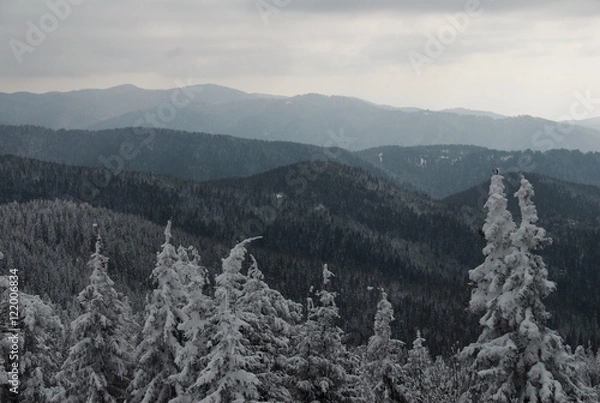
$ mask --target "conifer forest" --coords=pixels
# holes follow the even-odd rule
[[[517,221],[509,209],[504,177],[497,171],[491,176],[485,204],[486,218],[479,232],[484,241],[479,263],[468,271],[469,300],[465,309],[477,318],[476,337],[461,345],[450,339],[440,354],[433,355],[420,328],[412,340],[397,338],[391,326],[403,317],[390,301],[392,290],[384,283],[371,285],[365,291],[373,300],[370,331],[363,343],[353,342],[342,328],[338,301],[347,290],[336,289],[336,280],[345,273],[326,263],[320,265],[318,283],[308,289],[301,304],[268,285],[259,260],[251,252],[262,236],[244,238],[222,253],[218,270],[212,272],[203,265],[203,244],[182,246],[176,243],[171,219],[162,229],[149,275],[149,290],[134,302],[108,274],[112,251],[107,251],[106,227],[119,224],[119,218],[104,213],[105,222],[80,213],[75,202],[34,202],[36,211],[53,209],[68,222],[85,226],[87,245],[77,247],[91,252],[73,262],[84,278],[72,297],[54,302],[49,293],[37,295],[23,292],[19,294],[20,337],[16,348],[7,329],[0,345],[2,400],[8,402],[18,388],[20,402],[142,402],[146,403],[287,402],[600,402],[600,359],[591,344],[571,346],[548,323],[546,300],[556,289],[540,251],[552,247],[552,240],[538,222],[533,185],[522,175],[514,199],[518,204]],[[10,316],[11,299],[18,287],[18,268],[0,278],[1,316]],[[8,203],[9,211],[3,218],[16,228],[32,218],[25,204]],[[12,349],[22,352],[16,385],[13,367],[5,365]],[[57,243],[77,242],[59,231],[43,235]],[[146,228],[120,234],[128,237],[145,236]]]

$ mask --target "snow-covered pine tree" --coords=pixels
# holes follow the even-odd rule
[[[487,303],[487,311],[480,323],[484,328],[477,342],[464,349],[463,354],[472,360],[471,369],[474,375],[474,383],[464,397],[464,401],[479,402],[540,402],[545,403],[598,402],[597,396],[581,382],[573,357],[558,334],[545,326],[548,315],[542,300],[555,289],[555,285],[547,279],[547,270],[541,257],[531,252],[551,243],[544,229],[537,226],[538,217],[532,198],[534,194],[532,185],[523,177],[520,189],[514,195],[518,197],[521,214],[521,224],[510,236],[511,246],[503,260],[510,270],[502,285],[501,292]]]
[[[404,368],[408,378],[406,383],[414,401],[420,403],[428,402],[427,397],[430,388],[434,386],[429,378],[429,370],[433,364],[429,350],[425,345],[425,340],[422,336],[420,330],[417,330],[416,336],[408,353],[408,358]]]
[[[19,353],[18,395],[12,395],[22,401],[27,401],[44,403],[49,402],[57,392],[55,377],[62,363],[62,355],[65,335],[63,326],[59,317],[55,314],[54,309],[50,304],[43,301],[37,296],[19,292],[19,330],[18,337]],[[15,285],[10,276],[0,276],[0,311],[2,317],[9,318],[9,297],[11,285],[14,290]],[[12,341],[8,339],[9,333],[1,332],[0,355],[2,359],[0,366],[0,386],[7,382],[3,359],[8,361]],[[10,384],[11,389],[15,386]]]
[[[336,325],[339,315],[335,300],[336,293],[329,290],[330,280],[333,274],[325,264],[323,270],[323,288],[316,293],[320,301],[320,306],[315,306],[309,299],[308,308],[308,318],[298,332],[294,356],[290,361],[291,372],[288,383],[292,395],[296,401],[309,402],[360,402],[364,400],[360,379],[358,375],[357,361],[342,343],[343,331]]]
[[[189,293],[199,289],[199,290],[203,292],[205,286],[209,284],[208,279],[208,272],[206,268],[201,265],[201,258],[197,249],[192,246],[185,248],[183,246],[179,246],[177,250],[178,259],[175,265],[178,271],[181,275],[181,280],[184,285],[186,298],[189,303]]]
[[[470,302],[470,309],[475,312],[488,310],[491,316],[495,311],[492,306],[497,296],[501,293],[504,282],[509,274],[510,270],[504,259],[512,251],[511,234],[517,229],[512,216],[507,209],[508,202],[506,198],[505,189],[503,182],[504,177],[496,173],[492,176],[489,191],[489,198],[484,206],[488,211],[486,220],[483,226],[482,231],[487,242],[483,252],[486,257],[483,263],[468,273],[473,287]]]
[[[167,402],[175,397],[177,392],[173,380],[169,380],[170,376],[178,373],[178,369],[175,364],[175,359],[184,342],[183,333],[178,327],[187,320],[187,316],[183,313],[183,308],[187,301],[186,291],[184,283],[186,279],[181,262],[182,254],[177,252],[171,243],[171,222],[169,220],[164,232],[165,241],[161,247],[161,252],[157,254],[157,262],[151,274],[155,287],[148,300],[145,311],[145,321],[140,341],[135,351],[135,360],[137,365],[132,382],[129,387],[132,403],[162,403]]]
[[[108,258],[101,254],[102,240],[98,234],[94,252],[88,265],[92,270],[89,285],[79,294],[78,299],[83,313],[71,323],[70,339],[73,343],[57,377],[62,389],[54,402],[67,403],[92,402],[97,403],[116,403],[125,401],[127,397],[126,389],[130,381],[132,366],[132,346],[127,327],[131,326],[132,320],[129,316],[131,311],[124,297],[113,288],[114,283],[107,274]]]
[[[58,392],[55,377],[62,363],[62,351],[65,339],[64,329],[59,317],[55,313],[53,307],[43,301],[37,296],[21,293],[19,298],[22,315],[22,335],[23,341],[21,361],[21,382],[19,397],[21,401],[29,401],[39,403],[51,402],[52,398]]]
[[[465,389],[465,387],[468,383],[468,374],[464,367],[462,367],[456,357],[449,357],[446,361],[442,356],[437,356],[433,363],[426,370],[425,377],[431,386],[424,390],[422,395],[424,396],[426,402],[458,402]]]
[[[472,386],[464,398],[470,397],[474,399],[481,397],[485,399],[494,393],[493,386],[487,384],[483,378],[493,379],[497,376],[495,368],[501,364],[504,354],[510,348],[504,345],[509,341],[505,334],[510,330],[506,319],[498,306],[498,298],[511,271],[505,259],[514,249],[511,238],[516,228],[512,216],[507,209],[508,202],[506,196],[502,176],[497,173],[492,175],[489,191],[489,197],[484,207],[488,210],[486,221],[482,229],[487,242],[483,252],[486,257],[484,263],[469,272],[471,282],[470,286],[474,287],[471,295],[470,308],[474,313],[485,311],[479,322],[483,329],[477,341],[464,349],[461,356],[467,362],[474,377]],[[492,361],[478,357],[479,352],[492,347],[502,349]],[[510,396],[511,391],[507,391],[505,395]]]
[[[522,176],[520,188],[515,194],[519,201],[521,216],[521,224],[511,237],[516,250],[505,259],[514,268],[503,289],[503,293],[498,302],[503,312],[509,313],[509,325],[515,327],[514,341],[519,353],[517,366],[519,398],[530,401],[555,402],[566,402],[575,400],[584,402],[598,401],[597,396],[583,383],[574,358],[558,333],[546,327],[545,323],[549,316],[543,301],[555,288],[555,283],[548,280],[548,272],[541,256],[532,252],[551,243],[551,239],[546,236],[546,231],[536,225],[538,220],[537,211],[532,199],[534,195],[533,185]]]
[[[596,386],[593,380],[593,366],[595,362],[595,356],[591,350],[591,349],[586,350],[583,346],[580,345],[576,347],[574,354],[574,359],[575,359],[579,376],[585,385],[592,387]]]
[[[381,288],[381,298],[377,306],[374,323],[374,335],[369,339],[361,372],[363,380],[367,382],[367,401],[381,403],[408,402],[410,394],[408,389],[405,385],[407,377],[401,361],[400,353],[404,343],[399,340],[391,338],[391,328],[390,324],[394,319],[394,311],[385,291]]]
[[[178,398],[174,399],[173,402],[185,402],[187,398],[185,390],[195,383],[198,375],[204,367],[206,357],[209,351],[210,331],[214,331],[209,322],[209,318],[216,313],[213,299],[203,291],[208,284],[208,271],[200,263],[200,257],[196,249],[191,247],[187,249],[180,247],[178,251],[179,259],[176,265],[180,267],[179,271],[183,274],[186,279],[185,289],[187,297],[187,304],[182,308],[187,320],[178,326],[184,334],[185,342],[175,358],[175,363],[179,369],[179,373],[170,376],[170,382],[176,386]],[[191,253],[192,259],[188,258]]]
[[[579,348],[575,351],[576,358],[580,365],[580,371],[582,374],[582,378],[586,380],[586,384],[587,384],[594,388],[600,397],[600,348],[595,354],[590,344],[588,347],[585,351],[585,358],[580,361],[578,355],[580,356],[581,352]]]
[[[284,298],[279,291],[271,289],[265,281],[254,256],[250,255],[252,264],[248,270],[247,280],[244,286],[243,293],[239,300],[238,308],[244,320],[249,326],[242,330],[248,340],[251,355],[259,357],[257,365],[252,371],[258,378],[260,382],[259,387],[260,399],[266,401],[289,402],[292,398],[285,384],[285,375],[292,348],[291,343],[296,327],[302,320],[302,306]]]
[[[252,353],[249,347],[249,342],[243,333],[250,325],[243,320],[241,312],[238,308],[239,300],[242,296],[246,277],[241,273],[242,265],[247,251],[245,245],[255,238],[244,240],[232,249],[229,256],[222,263],[222,273],[216,278],[215,305],[205,327],[207,335],[208,352],[203,358],[191,353],[179,362],[184,366],[190,366],[185,362],[201,360],[202,364],[200,373],[195,374],[195,382],[185,390],[183,395],[172,402],[179,402],[220,403],[259,401],[259,378],[250,371],[258,365],[258,357]]]

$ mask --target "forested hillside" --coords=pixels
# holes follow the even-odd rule
[[[333,163],[302,163],[280,168],[251,178],[195,183],[138,173],[122,173],[114,177],[108,170],[64,166],[14,157],[2,157],[0,167],[3,202],[61,198],[140,216],[160,226],[172,218],[177,228],[228,246],[248,236],[264,236],[253,247],[263,270],[272,285],[294,300],[303,301],[311,287],[317,284],[319,267],[326,262],[339,273],[333,283],[340,292],[339,304],[345,329],[353,343],[364,341],[368,334],[373,298],[366,287],[386,284],[399,321],[394,323],[394,332],[407,341],[412,339],[416,328],[421,328],[435,354],[449,349],[448,339],[463,343],[472,338],[476,327],[463,308],[468,297],[467,272],[480,261],[483,241],[477,233],[482,223],[481,206],[487,194],[484,187],[474,189],[469,197],[471,207],[437,202],[398,188],[361,170]],[[549,261],[551,273],[558,284],[558,290],[550,303],[550,312],[559,312],[552,321],[573,344],[597,343],[596,297],[593,291],[600,280],[594,275],[599,224],[582,218],[598,216],[598,204],[589,203],[573,209],[573,196],[588,201],[596,187],[577,187],[546,178],[542,182],[532,177],[540,195],[540,215],[556,243],[542,252]],[[573,219],[588,226],[585,232],[573,226]],[[210,257],[216,255],[205,245],[196,245]],[[543,201],[549,193],[553,195],[552,203]]]
[[[137,214],[160,225],[172,217],[178,227],[192,234],[209,237],[219,242],[230,245],[248,236],[262,235],[263,239],[256,243],[256,256],[261,259],[263,270],[274,286],[296,301],[303,301],[310,287],[317,284],[319,267],[325,262],[338,270],[339,278],[334,281],[343,296],[339,302],[345,327],[356,342],[364,340],[368,331],[367,321],[372,311],[359,312],[372,298],[366,287],[386,284],[399,291],[392,296],[394,304],[405,306],[399,312],[406,320],[397,322],[395,330],[412,339],[416,327],[423,327],[435,352],[446,336],[435,336],[429,323],[434,323],[458,340],[465,337],[464,329],[455,328],[454,323],[467,320],[462,309],[467,294],[464,284],[467,269],[476,263],[480,248],[472,248],[479,242],[477,234],[429,199],[399,189],[360,170],[333,163],[304,163],[281,168],[254,178],[196,184],[139,174],[123,173],[112,178],[107,185],[81,197],[82,178],[104,178],[109,171],[64,166],[13,157],[2,157],[0,167],[3,195],[6,201],[57,197],[83,201],[124,213]],[[439,294],[439,301],[429,298],[431,293]]]
[[[245,177],[297,162],[327,160],[361,168],[378,177],[394,181],[399,187],[423,192],[435,198],[442,198],[465,190],[486,181],[493,168],[498,167],[504,172],[534,172],[560,180],[599,186],[600,180],[596,172],[600,170],[600,152],[582,153],[576,150],[520,151],[502,151],[470,146],[441,145],[406,147],[390,146],[375,148],[352,153],[343,149],[347,137],[342,133],[329,132],[330,137],[319,147],[295,143],[241,139],[229,136],[156,129],[131,128],[97,131],[73,130],[53,130],[32,126],[0,126],[0,155],[10,154],[53,162],[93,167],[105,167],[117,174],[123,171],[140,171],[198,181],[236,177]]]
[[[93,249],[96,233],[95,225],[99,225],[100,230],[105,236],[105,250],[111,257],[108,271],[117,284],[117,288],[131,298],[135,308],[139,311],[144,303],[145,295],[151,285],[150,272],[154,265],[157,246],[161,242],[163,227],[135,215],[118,213],[104,208],[93,207],[89,204],[63,200],[38,200],[23,203],[13,202],[0,205],[0,249],[4,254],[2,265],[4,269],[15,267],[22,268],[20,279],[23,285],[23,291],[45,297],[62,307],[70,307],[74,297],[87,283],[85,264]],[[175,229],[174,235],[182,245],[204,245],[205,257],[210,262],[215,262],[215,254],[223,254],[227,249],[209,239],[196,237]]]
[[[334,137],[322,147],[286,142],[241,139],[225,135],[186,132],[154,128],[129,128],[98,131],[76,130],[55,130],[34,126],[0,126],[0,155],[14,155],[65,164],[108,168],[115,174],[125,171],[139,171],[197,181],[234,177],[245,177],[296,162],[329,160],[366,169],[378,176],[385,177],[385,173],[378,168],[349,152],[340,148],[341,144]]]
[[[435,198],[443,198],[465,190],[486,181],[494,168],[498,168],[503,172],[533,172],[564,181],[600,186],[600,156],[600,152],[583,153],[576,150],[549,150],[544,152],[528,150],[522,151],[502,151],[470,146],[442,145],[411,147],[385,146],[361,151],[356,153],[360,157],[380,168],[398,183],[407,183]]]

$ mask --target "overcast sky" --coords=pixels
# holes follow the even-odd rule
[[[129,83],[145,88],[171,88],[183,84],[215,83],[253,92],[292,95],[314,92],[331,95],[350,95],[385,104],[436,109],[462,107],[487,110],[508,115],[529,114],[556,120],[576,110],[579,118],[600,116],[600,0],[414,0],[47,0],[0,0],[0,92],[30,91],[34,92],[61,91],[86,88],[103,88]],[[591,98],[584,109],[572,107],[582,98]]]

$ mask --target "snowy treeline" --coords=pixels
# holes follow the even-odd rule
[[[431,357],[420,331],[410,345],[393,337],[390,326],[395,313],[384,289],[379,289],[380,297],[374,320],[374,331],[366,346],[355,348],[346,347],[344,332],[337,325],[339,314],[332,284],[333,272],[324,264],[321,289],[311,292],[304,306],[290,300],[267,285],[254,257],[246,251],[252,238],[235,245],[222,261],[222,272],[212,281],[201,263],[198,249],[173,246],[170,221],[164,232],[165,237],[152,274],[155,289],[148,295],[143,317],[135,316],[125,295],[116,291],[107,271],[108,256],[103,255],[103,240],[98,234],[94,251],[88,263],[89,285],[79,293],[76,305],[66,314],[57,311],[52,303],[36,296],[21,294],[21,369],[20,402],[116,402],[147,403],[290,402],[398,402],[409,403],[442,402],[597,402],[600,388],[600,357],[580,346],[573,353],[556,332],[544,326],[548,315],[542,300],[556,287],[548,278],[544,262],[534,251],[550,243],[543,228],[536,226],[537,217],[531,184],[523,178],[517,196],[521,210],[521,223],[517,226],[508,210],[501,175],[492,176],[483,232],[487,241],[484,262],[470,272],[472,292],[470,310],[482,313],[480,339],[450,357]],[[0,384],[7,385],[7,342],[4,336],[0,345]],[[6,316],[9,283],[6,277],[0,277],[0,314]],[[9,392],[5,386],[2,391],[2,402]]]

